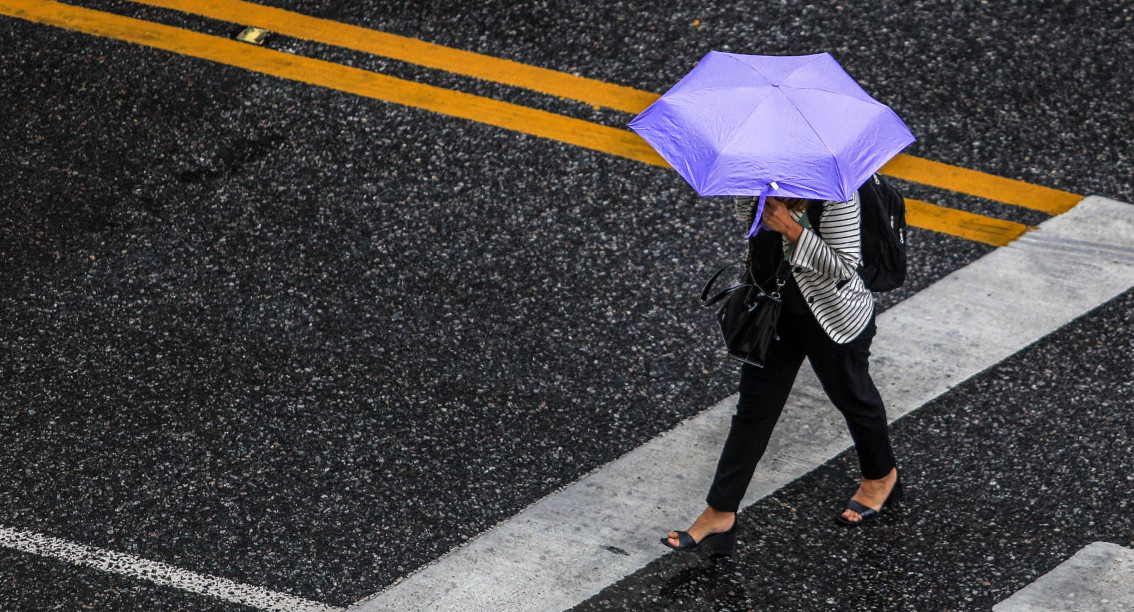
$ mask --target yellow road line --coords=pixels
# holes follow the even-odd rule
[[[0,0],[0,13],[38,23],[121,40],[345,92],[449,115],[563,142],[663,167],[669,166],[645,141],[631,132],[482,97],[404,80],[316,59],[293,55],[209,35],[47,0]],[[1027,229],[1021,225],[917,202],[910,212],[908,222],[912,225],[990,244],[1004,244]]]
[[[605,107],[637,114],[658,98],[658,94],[426,42],[239,0],[132,0],[137,3],[177,10],[219,20],[265,28],[289,36],[391,58],[406,62],[584,102],[599,107]],[[1083,198],[1074,194],[906,155],[900,155],[882,169],[883,173],[902,179],[1054,214],[1066,212]]]
[[[656,165],[667,165],[644,140],[631,132],[526,107],[401,79],[321,60],[294,55],[183,29],[46,0],[0,0],[0,13],[39,23],[121,40],[337,90],[471,120],[613,154]]]
[[[166,8],[239,24],[259,27],[288,36],[364,52],[436,69],[508,85],[622,111],[638,113],[657,98],[656,94],[508,60],[430,43],[419,40],[239,0],[133,0],[141,4]]]
[[[1032,228],[1026,225],[932,204],[923,201],[906,198],[906,219],[908,224],[912,226],[944,233],[995,246],[1004,246]]]
[[[1001,202],[1042,211],[1056,216],[1069,210],[1082,200],[1082,196],[1062,191],[916,157],[900,154],[888,163],[881,172],[898,178]]]

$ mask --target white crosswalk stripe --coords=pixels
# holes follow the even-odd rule
[[[357,612],[404,610],[560,610],[570,608],[664,553],[656,538],[698,514],[736,398],[730,398],[560,492],[546,498],[435,563],[350,610]],[[1044,223],[1039,229],[956,272],[879,316],[871,368],[891,418],[898,419],[1134,285],[1134,206],[1099,197],[1089,197],[1071,211]],[[753,503],[846,449],[850,442],[837,411],[830,409],[812,372],[804,370],[799,379],[743,505]]]
[[[1105,542],[1095,542],[1083,548],[1070,559],[993,608],[993,612],[1118,612],[1134,610],[1134,550]]]

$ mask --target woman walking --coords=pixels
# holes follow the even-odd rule
[[[683,551],[705,549],[730,554],[735,544],[736,512],[782,410],[801,364],[807,357],[832,404],[844,415],[858,455],[862,477],[858,488],[834,520],[845,526],[858,526],[875,520],[889,507],[901,501],[902,487],[890,443],[884,405],[868,371],[869,348],[875,333],[874,300],[856,271],[860,260],[861,209],[858,194],[843,202],[767,197],[762,217],[765,228],[749,240],[749,259],[755,280],[771,279],[784,261],[792,270],[782,291],[783,311],[777,328],[778,336],[769,347],[763,368],[742,364],[737,407],[706,499],[707,507],[687,531],[675,531],[660,539],[666,546]],[[736,198],[738,214],[750,224],[754,220],[755,198]]]

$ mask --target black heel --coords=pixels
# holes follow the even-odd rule
[[[835,518],[837,523],[846,526],[858,526],[879,519],[884,511],[888,508],[899,506],[904,498],[904,488],[899,474],[893,487],[890,493],[880,509],[876,511],[872,508],[863,505],[851,499],[847,501],[845,508],[853,511],[860,515],[860,520],[856,521],[852,521],[843,517],[841,512]]]
[[[733,525],[728,531],[704,537],[701,543],[710,553],[724,555],[730,555],[734,552],[736,545],[736,524],[735,521]]]
[[[731,555],[735,549],[737,524],[735,520],[732,526],[728,531],[711,534],[704,537],[700,542],[695,541],[686,531],[677,531],[679,545],[675,546],[669,543],[669,537],[660,538],[662,544],[672,549],[683,552],[691,552],[703,549],[714,554]]]
[[[900,476],[899,476],[889,496],[883,505],[883,509],[890,506],[899,506],[902,502],[904,498],[904,491]]]

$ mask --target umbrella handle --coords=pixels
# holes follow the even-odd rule
[[[766,228],[762,220],[762,215],[765,207],[767,195],[766,193],[761,193],[755,213],[752,224],[746,237],[751,238],[755,236],[760,230]]]
[[[751,238],[755,236],[759,231],[763,229],[767,229],[767,226],[763,224],[762,219],[761,221],[758,217],[753,223],[748,232],[745,238]]]

